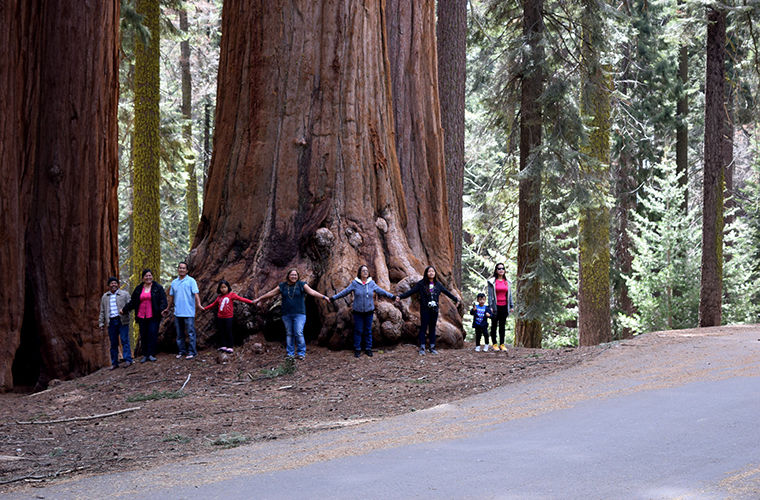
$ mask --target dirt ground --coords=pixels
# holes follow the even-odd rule
[[[54,384],[48,390],[33,394],[0,393],[0,492],[23,484],[51,482],[57,477],[99,473],[153,466],[225,447],[336,428],[426,408],[524,379],[560,370],[597,356],[606,346],[549,350],[510,348],[508,352],[475,352],[471,344],[460,350],[441,350],[439,355],[418,356],[415,346],[405,345],[375,351],[374,357],[354,358],[352,351],[335,352],[309,344],[306,359],[295,362],[295,372],[280,374],[276,369],[285,367],[283,345],[264,342],[262,337],[252,337],[232,355],[224,356],[215,351],[202,351],[195,360],[175,359],[174,355],[161,354],[156,363],[137,364],[111,371],[106,367],[88,376]],[[50,423],[51,421],[93,416],[98,418]],[[101,415],[125,410],[117,415]]]

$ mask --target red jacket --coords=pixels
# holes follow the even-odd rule
[[[238,300],[250,304],[254,301],[239,296],[233,292],[231,292],[225,295],[218,296],[212,304],[204,307],[204,311],[214,307],[218,307],[217,317],[222,318],[233,318],[233,301]]]

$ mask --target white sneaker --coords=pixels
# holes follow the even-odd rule
[[[489,348],[489,346],[490,345],[486,344],[483,347],[483,352],[487,352]]]
[[[479,345],[475,347],[475,351],[478,352],[482,351],[481,350],[481,346]]]

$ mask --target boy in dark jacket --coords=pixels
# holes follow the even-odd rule
[[[492,316],[492,312],[490,308],[486,303],[486,298],[484,293],[479,293],[477,296],[477,305],[474,305],[470,312],[473,317],[473,322],[472,326],[475,332],[476,342],[475,351],[480,352],[481,350],[480,341],[482,336],[485,342],[484,343],[483,352],[488,351],[488,333],[487,335],[488,319]]]

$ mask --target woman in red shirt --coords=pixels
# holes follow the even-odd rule
[[[232,347],[234,343],[232,332],[233,316],[233,301],[238,300],[252,305],[252,300],[240,296],[231,291],[231,285],[225,280],[221,280],[218,285],[217,290],[218,295],[215,301],[209,305],[202,308],[205,311],[212,308],[217,307],[217,319],[216,317],[217,330],[222,345],[219,350],[230,353],[234,352]]]
[[[494,314],[492,318],[490,333],[494,351],[507,351],[505,344],[505,327],[506,319],[513,310],[512,287],[510,281],[506,278],[505,265],[499,262],[495,267],[494,274],[487,282],[487,290],[488,304]],[[496,334],[497,324],[499,331],[499,343],[497,344]]]

